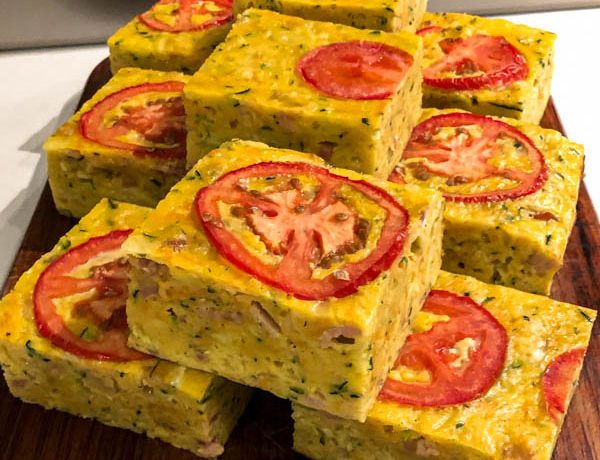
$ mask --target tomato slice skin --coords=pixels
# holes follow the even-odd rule
[[[432,25],[420,29],[416,31],[416,34],[420,36],[424,36],[433,33],[437,33],[443,31],[442,27],[434,25]]]
[[[128,347],[127,343],[128,331],[127,327],[116,327],[107,331],[95,341],[87,341],[70,331],[66,326],[63,319],[57,312],[52,299],[95,289],[102,289],[102,284],[91,278],[87,279],[74,278],[67,276],[74,268],[85,263],[95,255],[120,248],[132,230],[115,230],[103,236],[91,238],[86,242],[69,250],[49,265],[40,276],[35,286],[33,295],[34,317],[39,333],[52,342],[56,346],[72,354],[88,359],[123,362],[150,358],[149,356]]]
[[[408,230],[409,214],[393,197],[383,190],[364,181],[357,181],[333,174],[325,168],[305,163],[265,162],[228,172],[212,184],[199,191],[194,202],[195,213],[210,242],[225,259],[238,268],[266,284],[284,291],[301,300],[323,300],[330,297],[342,298],[355,293],[359,287],[372,281],[383,271],[387,270],[403,249]],[[349,185],[376,202],[387,211],[387,217],[377,245],[366,258],[356,263],[343,265],[346,275],[342,279],[331,274],[322,279],[312,279],[309,264],[314,246],[307,242],[316,240],[312,232],[295,234],[281,262],[275,266],[264,263],[251,254],[237,237],[222,226],[218,203],[222,201],[233,203],[248,202],[249,206],[264,207],[269,205],[249,198],[241,192],[235,190],[235,185],[242,179],[271,176],[287,176],[295,174],[305,174],[322,181],[319,194],[312,203],[306,203],[307,212],[316,212],[335,201],[333,197],[338,185]]]
[[[342,99],[367,100],[376,100],[387,99],[393,95],[414,61],[411,55],[402,50],[379,42],[359,41],[348,41],[335,43],[317,48],[306,54],[297,64],[297,71],[309,85],[327,96]]]
[[[189,32],[204,30],[222,25],[231,21],[233,18],[232,8],[233,4],[233,0],[160,0],[152,9],[138,16],[138,19],[145,25],[153,30],[170,33]],[[164,4],[180,4],[175,13],[175,24],[171,25],[154,18],[154,10]],[[213,17],[200,24],[195,24],[191,21],[194,14],[194,8],[199,7],[201,13],[212,16]],[[213,4],[221,9],[221,11],[215,12],[205,6],[208,4]]]
[[[508,175],[512,179],[517,180],[518,184],[511,188],[478,192],[469,194],[451,193],[444,193],[444,197],[449,201],[470,203],[491,202],[496,202],[519,198],[536,192],[542,188],[548,178],[548,172],[545,158],[529,137],[514,127],[503,122],[486,116],[462,112],[455,112],[434,116],[424,121],[414,128],[402,160],[422,157],[428,162],[428,155],[434,161],[439,159],[440,151],[446,150],[449,158],[446,162],[449,166],[449,173],[443,175],[450,177],[454,175],[471,175],[480,167],[479,180],[487,177]],[[487,163],[487,159],[481,155],[472,157],[470,164],[462,163],[463,169],[450,169],[452,159],[467,154],[469,149],[477,147],[484,148],[490,147],[501,136],[508,136],[519,143],[527,150],[529,160],[534,166],[534,170],[530,173],[513,169],[506,170],[500,169]],[[451,127],[458,128],[471,125],[480,126],[484,133],[483,141],[478,144],[475,140],[472,146],[451,147],[451,143],[456,137],[444,144],[437,144],[429,139],[439,129],[443,127]],[[396,169],[390,176],[388,180],[399,183],[405,183],[405,179]],[[423,163],[427,169],[435,167],[433,174],[443,174],[442,166],[445,162],[441,162],[439,167],[433,164]],[[489,142],[483,144],[486,135]]]
[[[184,83],[176,81],[157,83],[147,83],[126,88],[111,94],[96,104],[81,117],[79,123],[79,130],[81,135],[88,140],[110,147],[131,151],[137,155],[145,155],[167,159],[181,159],[186,157],[186,143],[185,116],[182,95]],[[131,98],[147,92],[181,93],[181,97],[176,98],[172,103],[159,103],[155,106],[145,107],[136,107],[134,111],[125,117],[125,126],[117,124],[110,127],[103,127],[105,113]],[[173,147],[165,148],[151,148],[123,141],[116,138],[134,130],[140,132],[140,134],[150,136],[155,127],[159,126],[159,137],[166,135],[172,137],[174,142]]]
[[[548,414],[556,424],[559,424],[562,417],[566,412],[567,408],[568,399],[577,371],[582,364],[587,349],[582,347],[572,349],[558,356],[549,364],[544,373],[542,379],[542,385],[545,403]]]
[[[467,38],[445,39],[438,43],[446,55],[424,70],[424,83],[430,86],[448,90],[473,90],[502,87],[527,78],[529,74],[529,68],[525,57],[511,44],[502,36],[475,35]],[[464,73],[475,73],[481,70],[481,74],[469,76],[444,77],[440,74],[445,71],[452,71]]]
[[[423,311],[450,317],[449,321],[436,322],[429,331],[411,334],[399,353],[394,367],[406,366],[412,369],[429,371],[431,382],[423,383],[407,383],[388,377],[379,396],[381,400],[419,407],[438,407],[466,403],[486,394],[497,380],[504,366],[508,345],[508,336],[504,327],[485,309],[468,297],[441,290],[432,290],[426,300]],[[477,345],[469,353],[468,364],[453,369],[453,354],[449,352],[450,348],[459,341],[468,338],[474,339]]]

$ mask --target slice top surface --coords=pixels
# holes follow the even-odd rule
[[[408,67],[419,64],[421,49],[420,37],[401,32],[392,34],[378,31],[360,30],[342,25],[305,20],[295,17],[282,15],[266,10],[250,9],[242,13],[227,38],[216,50],[192,79],[186,90],[186,94],[230,98],[233,105],[240,99],[247,103],[284,109],[306,114],[326,112],[344,118],[356,112],[377,118],[387,103],[389,98],[369,100],[344,99],[325,94],[306,81],[298,70],[298,63],[316,49],[342,43],[365,42],[394,49],[407,58]],[[406,80],[399,77],[393,86],[398,92]],[[370,70],[365,74],[368,78],[372,77]],[[349,61],[339,61],[350,67]],[[386,69],[391,59],[387,59]]]

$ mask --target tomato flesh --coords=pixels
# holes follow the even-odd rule
[[[393,95],[413,62],[412,56],[402,50],[379,42],[357,41],[350,41],[331,44],[317,48],[308,53],[298,62],[297,70],[307,83],[325,95],[336,98],[345,99],[365,100],[386,99]]]
[[[80,134],[87,139],[108,147],[133,151],[135,154],[174,159],[185,158],[186,152],[186,139],[185,116],[182,94],[184,83],[175,81],[158,83],[147,83],[123,89],[108,96],[94,106],[87,112],[83,114],[79,122]],[[133,99],[140,97],[149,99],[141,104]],[[114,111],[120,111],[116,117]],[[133,133],[135,139],[130,139]]]
[[[449,178],[442,188],[446,200],[466,202],[494,202],[517,198],[537,192],[546,182],[548,175],[546,164],[543,155],[526,135],[517,129],[503,122],[484,116],[467,113],[457,112],[432,117],[421,123],[414,129],[402,159],[401,166],[392,173],[389,180],[399,183],[415,180],[424,181],[428,180],[430,175],[441,176]],[[479,185],[486,187],[484,180],[495,177],[510,180],[508,185],[494,185],[498,188],[481,191]],[[528,164],[529,172],[518,166],[504,165],[505,161],[509,154],[514,154]],[[414,167],[426,168],[427,174],[412,178],[401,168]],[[459,191],[465,184],[474,186],[474,191]],[[439,137],[443,129],[452,133]]]
[[[200,223],[212,244],[224,258],[238,268],[268,285],[281,289],[299,299],[320,300],[330,297],[344,297],[353,293],[361,286],[373,280],[383,271],[389,268],[403,248],[408,229],[408,213],[393,197],[383,190],[364,181],[357,181],[333,174],[324,168],[304,163],[269,162],[252,165],[226,174],[197,194],[194,207]],[[363,248],[369,232],[369,222],[359,216],[357,212],[338,195],[346,186],[384,211],[385,221],[375,245],[367,255],[358,261],[347,261],[322,278],[314,277],[314,271],[333,260],[340,262],[347,254],[354,253]],[[252,232],[262,240],[271,255],[280,255],[278,263],[269,263],[250,252],[237,235],[223,224],[222,204],[231,205],[231,214],[244,221]],[[266,177],[284,180],[278,189],[263,193],[240,186],[251,180],[261,180]],[[300,175],[318,181],[318,190],[309,197],[301,184]]]
[[[148,27],[154,30],[173,33],[203,30],[222,25],[231,21],[233,17],[232,10],[232,0],[161,0],[152,8],[138,17],[140,21]]]
[[[273,215],[263,212],[248,213],[246,219],[249,224],[273,253],[278,254],[286,254],[289,243],[296,232],[308,232],[313,230],[318,239],[317,244],[321,254],[330,254],[336,251],[346,244],[352,244],[355,238],[355,230],[356,216],[349,207],[339,201],[310,213],[296,211],[304,205],[304,200],[300,192],[295,189],[291,189],[264,195],[264,199],[278,207],[277,214]],[[343,214],[348,217],[338,222],[335,217]]]
[[[145,359],[149,356],[127,347],[127,340],[129,333],[125,317],[125,304],[127,296],[127,266],[125,262],[114,261],[95,268],[89,278],[79,278],[69,275],[72,271],[100,254],[120,248],[132,230],[117,230],[103,236],[92,238],[80,245],[71,249],[48,266],[38,279],[33,293],[34,317],[39,333],[57,346],[68,352],[84,358],[111,361],[125,361]],[[85,316],[87,320],[99,327],[102,333],[93,340],[86,340],[70,330],[54,304],[57,299],[84,293],[89,291],[91,295],[70,305],[73,315]]]
[[[459,90],[474,90],[486,88],[496,88],[508,85],[514,82],[526,79],[529,74],[529,69],[525,57],[503,37],[499,36],[476,35],[466,38],[446,38],[438,43],[445,55],[424,70],[424,81],[427,85],[444,89]]]
[[[391,401],[401,404],[423,407],[435,407],[466,403],[478,398],[486,393],[497,380],[504,366],[508,344],[508,337],[505,328],[485,309],[468,297],[441,290],[433,290],[429,294],[422,311],[449,317],[449,321],[437,321],[430,330],[410,335],[395,361],[394,368],[404,367],[416,372],[423,371],[429,373],[429,382],[406,382],[388,377],[379,396],[381,400]],[[455,348],[456,344],[466,339],[471,340],[474,345],[467,351],[466,362],[459,361]]]
[[[418,35],[423,36],[434,33],[438,33],[442,31],[443,29],[439,26],[432,25],[420,29],[415,33]]]
[[[566,412],[568,400],[572,387],[575,383],[578,370],[581,366],[585,356],[586,348],[575,348],[564,353],[556,357],[548,366],[542,378],[542,385],[547,412],[554,421],[559,424],[562,417]]]

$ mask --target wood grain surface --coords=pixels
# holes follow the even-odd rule
[[[0,380],[0,458],[15,460],[80,460],[171,459],[185,460],[197,458],[191,454],[162,442],[124,430],[105,426],[97,422],[72,416],[56,411],[47,411],[37,406],[23,403],[10,395],[3,379]],[[586,188],[582,186],[577,207],[578,217],[566,252],[564,266],[556,276],[552,291],[553,298],[596,309],[600,303],[600,227]],[[291,450],[293,429],[289,402],[258,390],[230,438],[223,459],[297,459],[304,458]],[[554,454],[554,460],[589,460],[600,459],[600,320],[595,326],[584,369]],[[59,215],[54,207],[49,189],[46,185],[4,288],[6,293],[14,284],[23,271],[27,270],[41,255],[51,249],[58,239],[74,224],[74,220]],[[107,59],[94,69],[85,87],[80,104],[87,99],[111,77]],[[551,100],[544,115],[542,126],[563,132],[562,125]]]

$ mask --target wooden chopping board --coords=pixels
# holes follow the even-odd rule
[[[37,406],[23,403],[10,395],[4,379],[0,377],[0,457],[7,460],[116,460],[135,459],[152,460],[165,459],[192,460],[198,457],[169,445],[126,430],[109,427],[94,421],[80,418],[56,411],[47,411]],[[257,391],[227,443],[223,459],[298,459],[305,458],[291,450],[293,428],[289,402],[262,391]],[[565,256],[564,266],[556,276],[552,291],[552,298],[596,309],[600,303],[600,230],[597,217],[584,184],[577,205],[578,216]],[[554,454],[554,460],[589,460],[600,459],[600,319],[596,324],[579,385],[573,400]],[[49,187],[46,184],[4,289],[4,293],[11,289],[22,273],[30,267],[41,255],[51,249],[57,241],[76,221],[58,214],[54,207]],[[109,63],[107,58],[93,70],[84,89],[79,105],[91,97],[111,76]],[[542,126],[564,132],[562,124],[551,100],[542,119]]]

